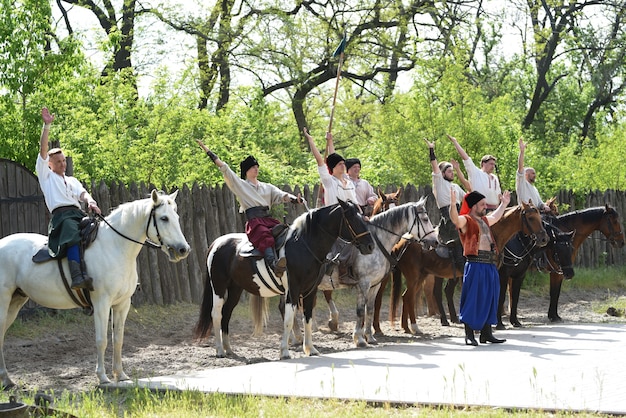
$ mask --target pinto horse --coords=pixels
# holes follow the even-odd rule
[[[177,191],[170,195],[162,195],[153,190],[150,198],[122,204],[99,224],[97,238],[85,251],[84,258],[95,289],[90,295],[94,311],[95,334],[97,355],[96,373],[101,384],[111,383],[105,372],[104,357],[107,341],[107,326],[112,313],[113,373],[115,380],[129,380],[128,376],[124,373],[121,358],[125,322],[138,281],[136,258],[147,240],[163,250],[172,262],[178,262],[188,256],[190,248],[181,230],[175,200]],[[0,240],[0,372],[0,385],[5,388],[15,386],[8,376],[2,352],[5,332],[15,319],[21,307],[30,299],[41,305],[55,309],[70,309],[78,307],[65,288],[57,262],[34,263],[32,259],[36,252],[47,243],[48,236],[30,233],[19,233],[10,235]],[[65,258],[62,262],[66,277],[70,272]]]
[[[544,220],[544,226],[550,238],[548,245],[543,248],[539,247],[524,234],[519,233],[508,242],[503,251],[503,260],[498,270],[500,281],[500,293],[497,314],[498,321],[497,329],[505,329],[502,319],[504,301],[506,294],[507,286],[510,285],[511,303],[509,321],[515,327],[522,327],[517,316],[517,311],[521,287],[527,271],[531,265],[535,261],[539,270],[551,273],[561,274],[567,279],[571,279],[574,275],[572,255],[574,251],[572,241],[575,231],[563,232],[557,228],[548,220]]]
[[[590,234],[595,231],[600,231],[607,239],[614,248],[622,248],[624,245],[624,236],[618,212],[607,204],[604,206],[594,207],[572,212],[557,216],[553,222],[556,227],[565,232],[570,231],[577,231],[573,240],[574,250],[572,256],[572,261],[574,261],[579,247]],[[558,322],[563,321],[558,314],[558,303],[562,282],[564,278],[563,274],[555,272],[550,272],[550,303],[548,313],[548,317],[551,322]]]
[[[244,233],[233,233],[219,237],[210,245],[207,260],[207,273],[203,298],[198,320],[194,332],[196,338],[201,339],[207,336],[211,329],[215,330],[215,344],[217,356],[233,355],[229,334],[229,323],[232,313],[244,290],[254,295],[264,298],[285,294],[284,328],[280,348],[280,359],[287,359],[291,357],[289,353],[289,338],[292,332],[296,312],[301,298],[304,315],[304,331],[303,350],[306,355],[317,355],[319,351],[312,345],[312,314],[315,303],[317,287],[323,274],[322,265],[327,254],[338,237],[350,242],[358,248],[361,254],[371,254],[375,247],[373,239],[357,206],[350,201],[337,204],[313,210],[299,216],[289,228],[284,247],[280,249],[280,255],[287,258],[287,270],[281,278],[277,278],[266,268],[263,258],[242,257],[242,249],[250,244]],[[256,330],[260,330],[267,315],[267,304],[263,304],[252,311]]]
[[[421,243],[431,238],[434,244],[434,228],[428,216],[425,205],[427,197],[423,197],[417,202],[410,202],[390,209],[371,218],[368,227],[376,243],[376,247],[373,253],[367,256],[357,255],[352,268],[354,277],[359,280],[356,286],[357,294],[357,317],[353,334],[353,339],[357,347],[366,347],[368,343],[375,345],[376,341],[371,331],[376,296],[382,280],[397,262],[397,258],[391,255],[392,249],[407,233]],[[320,290],[329,290],[349,287],[339,283],[336,268],[331,277],[325,275],[319,286]]]
[[[419,332],[415,319],[415,295],[417,290],[429,274],[441,277],[452,277],[456,274],[464,274],[458,270],[455,271],[450,259],[440,257],[434,249],[425,250],[410,244],[399,261],[398,266],[407,283],[407,290],[403,295],[402,316],[403,320],[410,317],[411,323],[402,323],[404,330],[408,333],[415,333]],[[541,216],[537,208],[531,204],[522,203],[518,206],[507,208],[501,219],[490,227],[498,248],[502,248],[508,240],[520,231],[531,237],[541,246],[545,246],[548,242],[548,237],[541,220]],[[401,283],[398,277],[394,276],[392,283],[392,299],[390,312],[394,315],[399,304]],[[452,309],[456,312],[452,303]]]

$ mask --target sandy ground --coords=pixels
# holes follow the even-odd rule
[[[236,356],[228,358],[216,358],[212,337],[200,342],[192,340],[192,331],[199,313],[199,307],[191,304],[179,304],[167,307],[147,306],[132,309],[126,324],[123,358],[124,369],[131,378],[142,378],[161,375],[178,374],[205,369],[227,367],[260,362],[279,361],[279,345],[283,326],[277,307],[278,299],[274,297],[271,301],[270,318],[264,335],[251,338],[252,322],[245,300],[237,306],[231,325],[231,343]],[[95,372],[96,361],[93,320],[76,310],[52,314],[46,313],[26,316],[16,321],[7,334],[4,351],[9,376],[24,390],[84,391],[94,389],[99,384]],[[331,332],[327,325],[328,315],[326,303],[320,293],[315,314],[317,329],[313,334],[314,344],[321,354],[338,351],[356,349],[352,340],[355,317],[354,291],[343,290],[334,293],[340,308],[340,326],[338,332]],[[626,322],[626,318],[595,313],[593,309],[600,303],[621,296],[600,291],[584,292],[570,290],[562,292],[558,312],[566,323]],[[457,324],[442,328],[438,316],[420,316],[417,321],[422,334],[416,335],[406,334],[400,327],[398,321],[392,326],[388,319],[389,302],[387,298],[383,302],[381,318],[384,336],[378,338],[378,345],[385,345],[410,342],[415,339],[427,340],[446,337],[458,337],[462,345],[463,328]],[[520,319],[526,328],[547,323],[548,296],[531,296],[523,293],[520,302]],[[105,364],[110,378],[111,362],[110,334]],[[295,346],[290,349],[293,357],[303,356],[302,347]],[[510,328],[507,317],[502,320]]]

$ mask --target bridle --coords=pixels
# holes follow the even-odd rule
[[[527,234],[524,235],[526,235],[530,238],[533,243],[533,246],[536,245],[537,239],[537,231],[533,231],[531,227],[530,223],[528,219],[527,214],[529,211],[533,211],[539,213],[538,209],[535,208],[527,209],[522,208],[521,212],[522,228],[522,232],[525,229],[531,233]]]
[[[148,220],[145,231],[146,239],[143,243],[126,235],[119,231],[108,222],[102,215],[98,214],[96,216],[112,229],[116,233],[127,240],[146,247],[151,248],[161,248],[163,245],[161,236],[158,227],[156,220],[155,210],[163,204],[163,203],[152,207]],[[151,219],[156,232],[158,244],[153,241],[149,236],[149,229]]]
[[[616,216],[612,213],[607,212],[606,220],[607,224],[607,228],[609,233],[607,237],[607,240],[612,244],[617,246],[617,242],[621,237],[623,241],[623,233],[620,228],[618,232],[613,226],[612,217]]]

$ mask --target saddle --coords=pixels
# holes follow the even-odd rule
[[[63,283],[68,294],[75,304],[82,308],[84,314],[91,316],[93,313],[93,306],[90,295],[88,290],[84,289],[76,291],[76,296],[74,295],[63,270],[61,262],[65,256],[59,257],[52,257],[48,250],[48,241],[32,257],[33,263],[42,263],[57,259],[59,270]],[[96,239],[98,231],[98,226],[99,222],[96,218],[85,216],[81,221],[79,225],[79,232],[81,240],[80,245],[81,263],[84,263],[84,250],[88,248],[91,243]]]
[[[277,255],[280,249],[285,245],[287,234],[289,227],[287,224],[282,223],[278,224],[272,228],[272,234],[275,240],[275,248]],[[259,259],[263,258],[263,254],[250,243],[251,242],[247,240],[240,245],[239,255],[244,258],[254,258]]]
[[[97,237],[99,221],[95,218],[85,216],[81,221],[79,225],[79,232],[81,239],[80,247],[82,254]],[[48,244],[47,242],[33,255],[32,260],[35,263],[42,263],[50,261],[54,259],[61,259],[65,257],[52,257],[48,250]]]

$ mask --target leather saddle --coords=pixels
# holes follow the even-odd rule
[[[98,231],[99,221],[93,217],[85,216],[81,221],[79,225],[79,232],[81,239],[81,253],[96,239]],[[32,261],[35,263],[42,263],[58,259],[64,257],[52,257],[48,250],[48,241],[32,256]]]
[[[287,234],[289,227],[287,224],[282,223],[278,224],[272,228],[272,234],[275,240],[275,248],[277,255],[280,249],[285,245]],[[251,257],[261,259],[259,258],[263,258],[263,254],[250,243],[251,242],[247,240],[240,245],[239,255],[244,258],[249,258]]]

